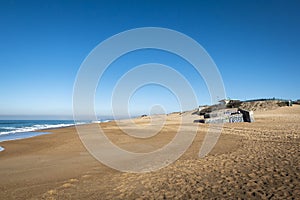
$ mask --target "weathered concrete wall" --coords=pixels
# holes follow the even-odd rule
[[[243,118],[244,122],[254,122],[255,121],[254,118],[253,111],[249,111],[241,109],[238,110],[243,114]]]
[[[208,123],[228,123],[247,122],[254,122],[254,120],[253,111],[249,111],[241,109],[235,108],[225,108],[227,109],[214,110],[216,111],[209,112],[204,114],[204,119],[199,121],[199,122]]]
[[[234,114],[236,115],[231,115],[229,118],[229,123],[230,123],[244,122],[243,114]]]
[[[233,115],[226,115],[210,118],[206,118],[204,121],[204,123],[231,123],[242,122],[244,121],[243,116],[243,114],[235,114]]]
[[[209,113],[206,113],[204,116],[204,118],[209,118],[220,117],[226,115],[231,115],[233,113],[237,113],[238,111],[238,109],[236,108],[228,108],[230,109],[225,109],[213,111]]]

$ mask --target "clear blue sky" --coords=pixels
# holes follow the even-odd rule
[[[73,86],[77,72],[82,62],[92,49],[102,41],[115,34],[129,29],[148,26],[169,28],[183,33],[193,38],[205,48],[217,65],[222,76],[228,97],[240,99],[267,98],[272,97],[292,99],[300,98],[299,92],[300,84],[299,78],[300,70],[300,1],[170,1],[51,1],[11,1],[1,0],[0,5],[0,95],[0,118],[63,118],[72,115],[72,98]],[[98,115],[110,115],[110,106],[105,94],[112,90],[115,83],[125,71],[139,64],[150,62],[156,62],[170,65],[185,75],[197,92],[199,104],[209,103],[209,96],[202,78],[196,76],[189,65],[175,56],[162,52],[148,50],[126,58],[121,58],[111,67],[96,96],[96,109]],[[136,92],[130,105],[134,113],[139,114],[147,111],[148,106],[156,103],[165,105],[167,112],[179,110],[176,101],[169,91],[154,85],[143,88]],[[121,71],[117,64],[124,66]],[[157,94],[154,99],[153,93]]]

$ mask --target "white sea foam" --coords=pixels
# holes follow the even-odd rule
[[[1,127],[1,129],[9,130],[13,130],[17,128],[13,127]]]
[[[9,134],[20,133],[24,132],[28,132],[47,129],[59,128],[66,127],[74,125],[75,124],[57,124],[53,125],[47,124],[44,124],[40,125],[35,125],[28,127],[16,128],[6,127],[2,127],[2,128],[7,130],[11,130],[12,131],[0,132],[0,135]]]
[[[112,120],[99,120],[95,121],[92,121],[92,123],[103,123],[111,121]]]
[[[2,135],[6,135],[11,134],[29,132],[36,131],[48,129],[60,128],[72,126],[77,125],[82,125],[92,123],[101,123],[106,122],[111,120],[101,120],[99,121],[92,122],[90,121],[81,122],[71,123],[51,124],[46,124],[48,123],[42,124],[38,124],[29,126],[19,127],[10,127],[8,126],[0,127],[3,131],[0,131],[0,136]]]
[[[0,134],[0,142],[12,140],[16,140],[33,137],[46,134],[50,134],[52,132],[50,131],[45,132],[45,129],[50,129],[67,127],[77,125],[79,125],[88,124],[92,122],[85,121],[85,122],[70,123],[50,124],[49,123],[41,124],[29,125],[21,127],[14,127],[16,126],[20,126],[20,123],[14,124],[10,127],[8,126],[0,127],[1,130],[3,130]],[[4,151],[4,148],[0,146],[0,151]],[[39,132],[34,132],[34,131],[38,131]]]

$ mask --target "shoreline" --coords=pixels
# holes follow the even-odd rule
[[[9,141],[20,140],[30,138],[39,136],[47,134],[51,134],[51,132],[34,131],[30,132],[22,132],[11,134],[6,134],[0,135],[0,145],[2,142]]]
[[[105,123],[111,121],[109,120],[105,120],[102,122],[103,121],[80,123],[76,124],[64,125],[60,126],[52,125],[49,126],[54,126],[56,127],[42,128],[37,128],[34,130],[26,131],[22,132],[4,133],[0,134],[0,143],[6,141],[18,140],[25,139],[33,137],[35,137],[46,134],[51,134],[52,129],[53,130],[70,127],[76,127],[76,126],[92,124],[97,123],[97,124],[101,123]],[[61,121],[59,120],[52,120],[55,121]],[[3,138],[7,138],[8,139],[3,139]],[[44,121],[45,120],[40,120],[42,121]],[[40,121],[39,120],[35,120],[38,121]],[[64,121],[66,120],[61,120]],[[74,120],[69,120],[72,121]],[[32,127],[31,129],[33,129]]]

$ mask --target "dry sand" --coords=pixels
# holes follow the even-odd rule
[[[268,111],[259,111],[255,112],[256,123],[246,123],[226,124],[223,129],[222,134],[217,144],[211,153],[203,159],[199,159],[197,156],[208,126],[207,124],[201,124],[193,123],[193,119],[197,119],[197,115],[191,115],[191,111],[183,114],[191,117],[191,122],[184,126],[199,126],[198,133],[193,143],[186,153],[177,161],[165,168],[154,172],[139,174],[123,173],[104,166],[93,158],[86,150],[79,139],[74,127],[51,130],[52,134],[22,140],[1,142],[6,151],[0,152],[0,199],[139,199],[209,199],[213,198],[220,199],[299,199],[300,193],[300,106],[296,105],[292,107],[284,107]],[[127,150],[138,152],[145,152],[154,150],[168,143],[175,133],[179,125],[178,121],[180,114],[176,113],[168,115],[166,124],[159,134],[149,139],[134,139],[122,133],[114,122],[100,124],[107,135],[114,143]],[[145,117],[134,121],[141,125],[149,124],[149,119]],[[129,128],[123,120],[123,128]]]

